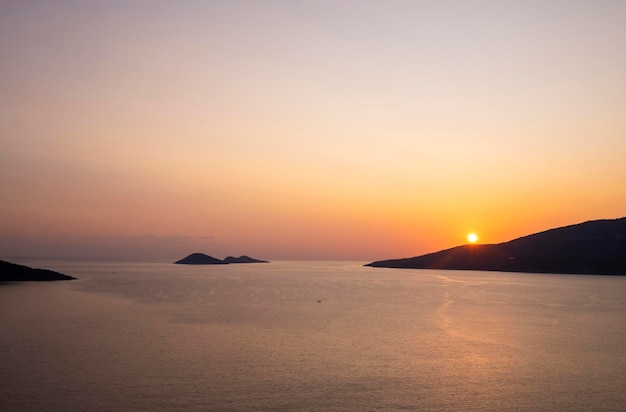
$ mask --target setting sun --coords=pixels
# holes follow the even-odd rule
[[[467,235],[467,239],[470,243],[474,243],[478,240],[478,236],[474,233],[471,233]]]

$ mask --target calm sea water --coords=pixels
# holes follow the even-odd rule
[[[552,410],[626,410],[626,277],[514,274],[483,272],[400,270],[361,267],[361,262],[282,262],[256,265],[184,266],[163,263],[20,261],[25,264],[57,270],[81,278],[71,282],[12,284],[0,286],[0,411],[83,411],[296,410],[325,411],[419,410],[428,411],[456,410],[529,411]]]

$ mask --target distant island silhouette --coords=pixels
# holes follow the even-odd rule
[[[249,263],[268,263],[268,261],[260,260],[249,257],[244,255],[237,257],[229,256],[222,260],[213,257],[202,253],[194,253],[190,255],[173,263],[177,264],[200,265],[228,264]]]
[[[260,260],[249,257],[245,255],[244,255],[237,257],[229,256],[224,259],[223,262],[228,263],[269,263],[268,261]]]
[[[433,269],[543,273],[573,274],[626,275],[626,217],[618,219],[608,220],[596,220],[549,230],[533,234],[499,244],[468,244],[437,252],[409,258],[375,261],[364,266],[394,268]]]
[[[76,278],[59,273],[51,270],[45,269],[30,268],[30,267],[4,261],[0,260],[0,282],[38,281],[74,280]]]

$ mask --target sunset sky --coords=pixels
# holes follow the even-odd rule
[[[451,1],[390,0],[178,1],[28,1],[0,1],[0,256],[171,259],[200,251],[219,258],[244,254],[263,259],[351,259],[364,261],[413,256],[466,243],[468,232],[477,233],[480,243],[497,243],[546,229],[585,221],[626,216],[626,1],[589,0]]]

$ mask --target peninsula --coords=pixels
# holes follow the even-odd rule
[[[493,271],[539,273],[619,275],[626,275],[626,217],[618,219],[608,220],[596,220],[549,230],[533,234],[499,244],[468,244],[437,252],[409,258],[375,261],[364,266],[394,268],[434,269]]]
[[[190,255],[173,263],[178,264],[201,265],[215,265],[245,263],[268,263],[267,261],[255,259],[244,255],[237,257],[229,256],[222,260],[213,257],[202,253],[194,253]]]
[[[0,260],[0,282],[36,281],[74,280],[76,278],[59,273],[51,270],[31,268],[29,267]]]

